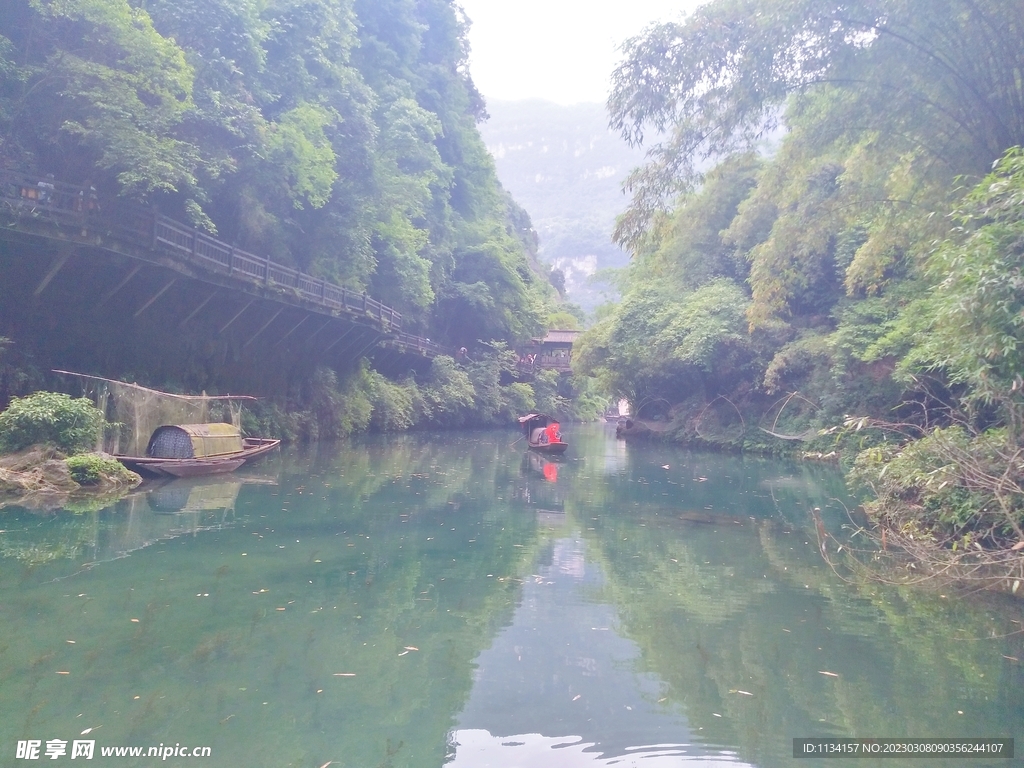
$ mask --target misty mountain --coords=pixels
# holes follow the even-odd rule
[[[565,106],[539,100],[513,101],[494,101],[486,105],[491,118],[480,125],[480,132],[496,164],[499,180],[529,213],[540,240],[540,257],[544,262],[565,271],[568,299],[590,310],[614,293],[608,285],[589,285],[587,278],[599,269],[626,266],[629,256],[610,241],[616,216],[624,210],[628,200],[621,190],[621,183],[631,169],[642,162],[643,151],[631,148],[609,127],[604,104],[587,103]]]

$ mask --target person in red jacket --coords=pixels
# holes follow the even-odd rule
[[[552,422],[547,426],[546,431],[549,443],[554,443],[561,442],[561,435],[559,429],[560,426],[558,422]]]

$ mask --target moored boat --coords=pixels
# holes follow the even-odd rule
[[[604,416],[605,421],[609,423],[621,423],[621,421],[629,417],[630,413],[629,403],[626,399],[620,398],[615,404],[606,409]]]
[[[542,453],[553,454],[562,454],[568,447],[568,443],[563,441],[559,428],[559,422],[545,414],[532,413],[517,419],[523,427],[528,446],[532,450]]]
[[[243,438],[238,428],[226,423],[164,425],[157,428],[151,436],[144,456],[113,456],[129,469],[144,475],[184,477],[219,474],[233,471],[245,463],[269,452],[280,444],[280,440],[265,438]]]

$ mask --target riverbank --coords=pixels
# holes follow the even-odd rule
[[[35,445],[17,452],[0,456],[0,508],[16,504],[29,509],[50,510],[90,501],[100,501],[107,505],[139,485],[143,478],[102,454],[79,454],[71,459],[55,448],[43,445]]]
[[[785,436],[764,428],[751,429],[740,411],[729,403],[731,421],[714,414],[715,432],[698,428],[708,409],[671,408],[669,420],[623,419],[616,428],[617,437],[631,441],[664,443],[699,450],[782,457],[808,462],[840,464],[848,486],[860,502],[858,518],[851,521],[863,543],[858,549],[819,530],[819,543],[823,556],[838,571],[891,584],[932,586],[943,589],[987,589],[1024,597],[1024,535],[1021,511],[1024,495],[1013,458],[1021,455],[1000,430],[972,438],[961,429],[935,430],[922,440],[900,440],[881,432],[881,426],[864,420],[849,420],[842,427],[830,430],[808,429],[804,435]]]

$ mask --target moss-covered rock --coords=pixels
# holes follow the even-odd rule
[[[65,461],[70,473],[71,478],[80,486],[103,488],[133,487],[141,483],[141,478],[114,458],[102,454],[88,453],[68,457]]]
[[[44,491],[65,492],[69,493],[79,489],[79,485],[72,478],[63,454],[53,447],[41,445],[35,445],[11,454],[0,456],[0,493],[9,494],[21,494]]]
[[[0,456],[0,507],[13,503],[30,508],[51,509],[65,506],[73,499],[98,493],[107,495],[121,491],[126,492],[141,483],[142,478],[110,457],[97,454],[83,454],[69,459],[51,446],[35,445],[16,453]],[[75,474],[87,481],[87,486],[76,480]]]

